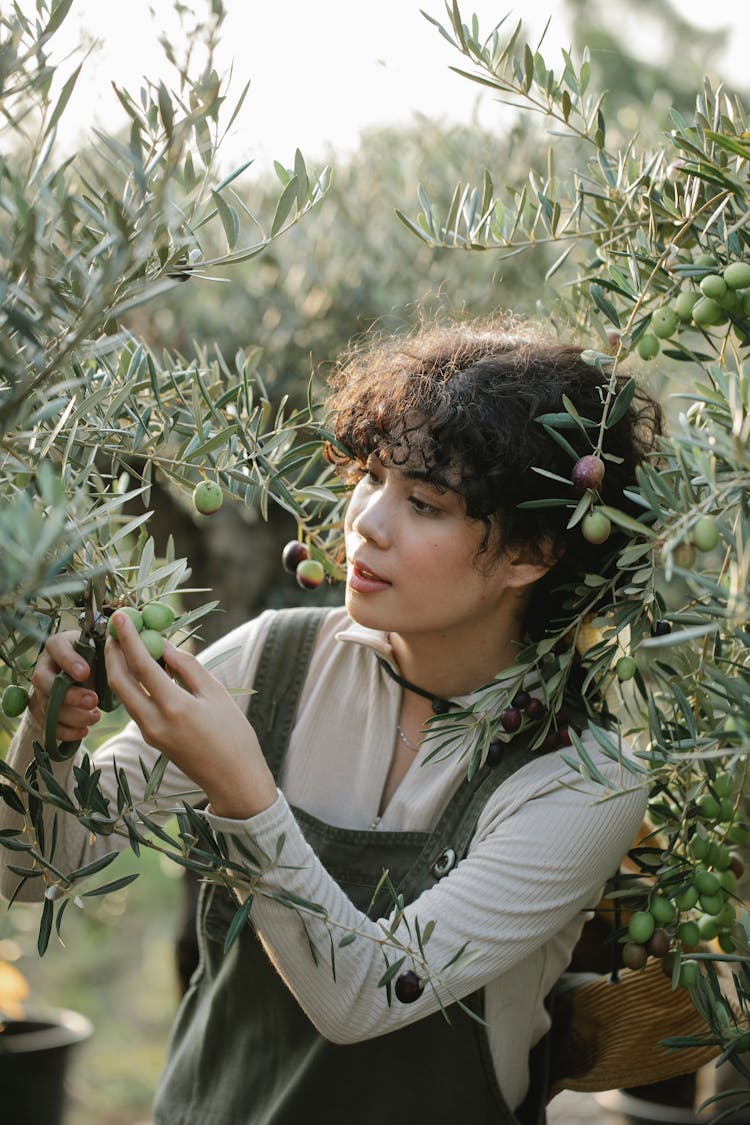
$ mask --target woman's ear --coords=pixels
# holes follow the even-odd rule
[[[529,586],[540,580],[558,563],[565,553],[564,545],[557,541],[551,536],[544,536],[541,540],[521,545],[509,550],[507,556],[511,566],[510,584],[515,587]]]

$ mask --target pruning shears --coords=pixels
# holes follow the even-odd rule
[[[74,649],[87,663],[93,674],[93,687],[97,694],[99,709],[108,712],[114,710],[119,702],[114,696],[108,684],[104,654],[108,620],[99,608],[103,601],[105,578],[91,580],[87,585],[83,595],[83,608],[79,618],[81,629],[79,637],[74,643]],[[45,725],[45,750],[52,761],[63,761],[74,755],[80,744],[80,740],[57,742],[56,734],[60,710],[69,688],[79,682],[61,670],[55,678],[50,696]]]

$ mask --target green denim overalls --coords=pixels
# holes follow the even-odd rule
[[[208,884],[202,888],[198,918],[200,962],[178,1014],[170,1043],[169,1057],[155,1101],[155,1125],[301,1125],[324,1122],[334,1125],[422,1125],[533,1125],[544,1121],[545,1083],[537,1061],[529,1097],[515,1115],[508,1108],[496,1080],[484,1025],[452,1004],[446,1018],[440,1011],[384,1036],[342,1047],[325,1040],[316,1030],[269,961],[252,927],[247,925],[226,954],[222,951],[226,932],[238,905],[225,889]],[[297,808],[293,811],[306,838],[325,867],[358,908],[377,918],[393,908],[384,891],[371,903],[384,869],[407,904],[437,882],[465,855],[481,809],[495,788],[531,757],[521,737],[509,746],[499,766],[485,767],[459,785],[432,832],[397,832],[341,829],[325,823]],[[326,610],[296,609],[277,612],[266,642],[248,712],[275,777],[280,770],[315,634]],[[310,973],[331,972],[326,948],[316,964],[311,953]],[[483,999],[479,991],[463,1002],[481,1018]]]

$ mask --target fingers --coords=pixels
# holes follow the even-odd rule
[[[59,670],[65,671],[73,679],[81,682],[87,680],[90,674],[90,667],[80,654],[75,650],[74,643],[79,634],[75,632],[61,632],[50,637],[45,646],[43,656],[40,660],[46,657],[51,661],[55,668],[55,673]]]
[[[79,689],[70,688],[66,696],[63,705],[60,709],[56,731],[57,741],[79,741],[87,735],[90,727],[100,720],[101,713],[96,706],[96,694],[90,693],[75,705],[69,703],[71,695]],[[29,710],[37,724],[43,729],[45,725],[49,701],[48,695],[43,697],[37,692],[33,692],[29,701]]]
[[[193,695],[205,694],[210,684],[215,682],[213,677],[195,657],[167,641],[165,642],[163,658],[166,666],[174,675],[182,686]]]
[[[167,686],[173,686],[169,677],[148,652],[142,642],[134,625],[127,615],[116,613],[113,618],[118,638],[108,637],[105,647],[105,656],[109,685],[134,719],[138,717],[133,708],[140,709],[149,697],[156,699],[162,694]]]
[[[88,735],[90,725],[94,725],[101,718],[101,714],[98,710],[82,713],[63,707],[60,712],[61,718],[56,728],[56,737],[58,742],[69,741],[80,741]],[[64,715],[66,722],[62,721]]]
[[[44,726],[52,687],[56,676],[61,671],[80,681],[86,681],[90,675],[90,668],[73,646],[79,634],[72,631],[57,634],[49,638],[38,660],[31,680],[33,689],[29,701],[29,709],[33,717],[40,726]],[[60,710],[57,736],[59,740],[72,741],[84,737],[91,725],[99,721],[101,714],[97,707],[98,701],[96,693],[88,686],[83,683],[69,687]]]

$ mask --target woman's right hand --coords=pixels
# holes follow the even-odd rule
[[[49,638],[38,660],[31,680],[33,689],[29,701],[29,711],[42,730],[45,725],[50,696],[55,678],[60,671],[64,671],[78,682],[69,688],[60,711],[56,735],[58,741],[79,741],[87,735],[89,728],[101,719],[97,695],[90,685],[91,671],[88,665],[76,651],[73,645],[80,635],[76,630],[57,633]]]

